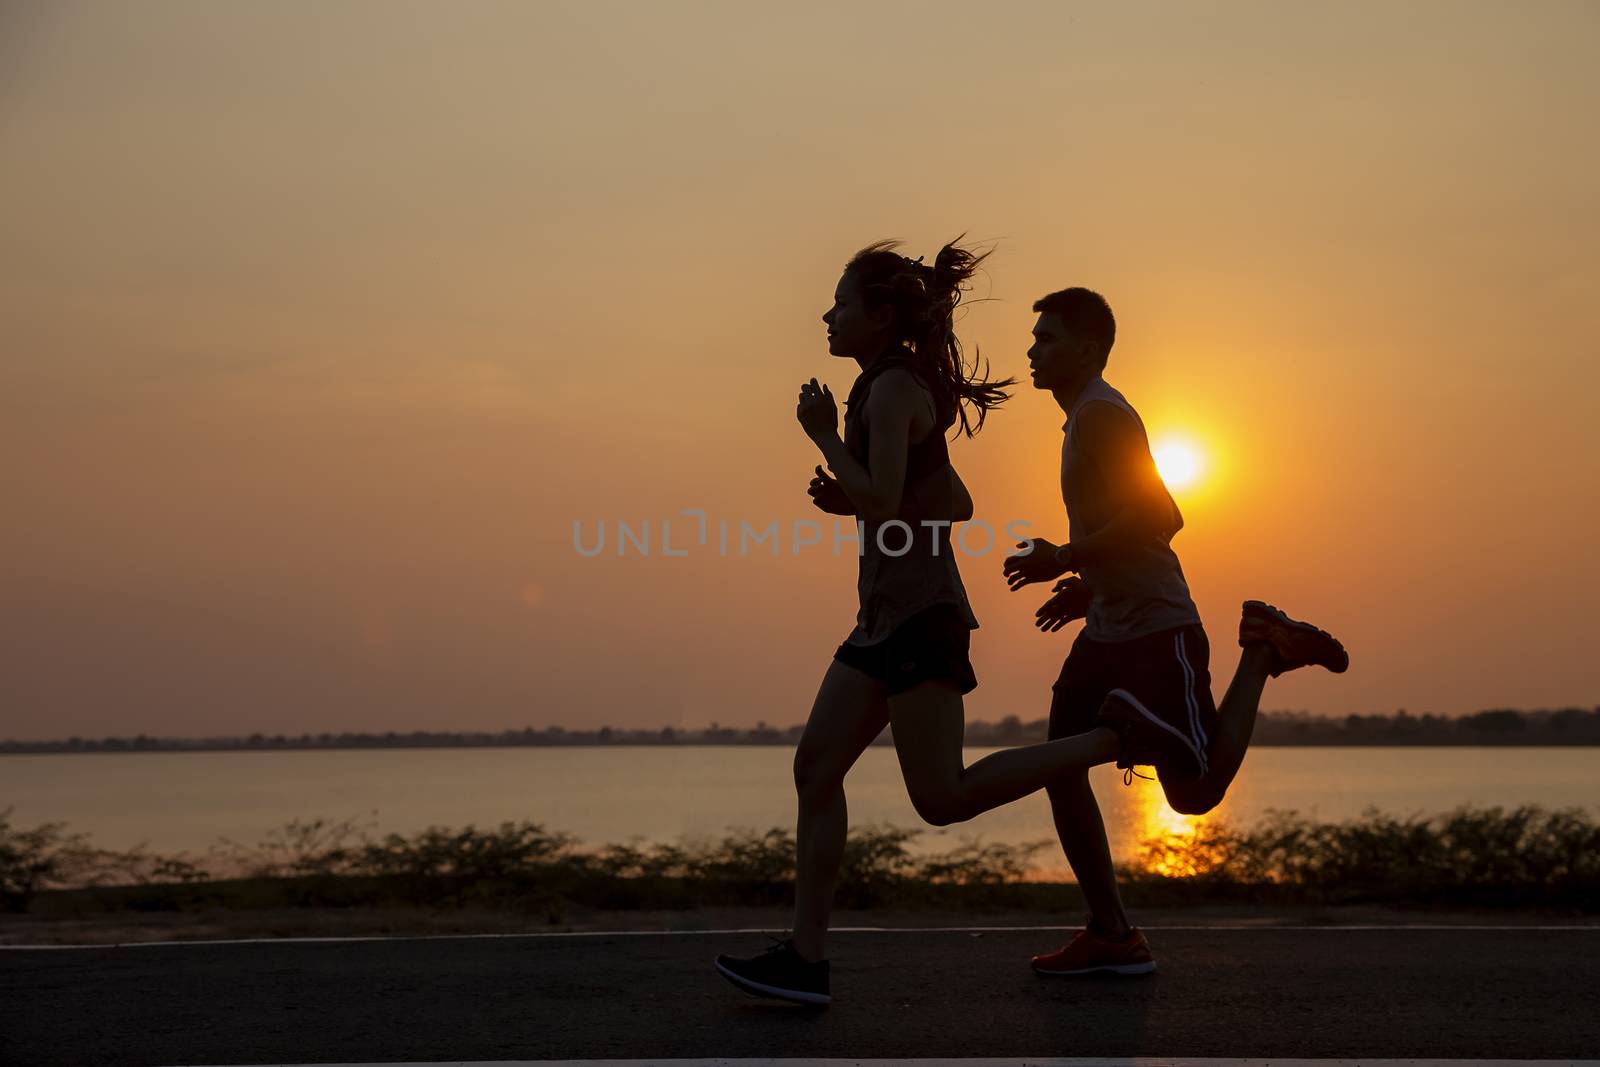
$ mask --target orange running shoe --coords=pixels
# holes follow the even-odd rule
[[[1112,941],[1095,932],[1091,924],[1079,931],[1070,943],[1056,952],[1032,957],[1031,964],[1036,973],[1049,976],[1079,976],[1103,973],[1129,976],[1147,974],[1157,969],[1145,936],[1134,926],[1121,941]]]
[[[1268,673],[1274,678],[1285,672],[1309,665],[1321,666],[1334,673],[1341,673],[1349,668],[1349,656],[1341,643],[1325,631],[1310,624],[1293,619],[1272,605],[1253,600],[1244,602],[1241,616],[1239,642],[1242,647],[1254,643],[1265,643],[1272,647],[1275,659]]]

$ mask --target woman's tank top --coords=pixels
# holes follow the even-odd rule
[[[856,627],[846,639],[848,644],[869,645],[883,640],[914,614],[936,605],[955,604],[971,629],[978,627],[961,581],[948,524],[935,527],[921,525],[922,520],[949,520],[953,509],[949,456],[944,434],[954,420],[952,413],[931,429],[923,440],[908,446],[905,485],[896,518],[906,525],[864,522],[859,549],[858,593],[860,605]],[[845,403],[844,440],[848,452],[866,468],[870,461],[870,429],[865,420],[866,401],[872,382],[893,367],[906,369],[927,384],[907,353],[891,353],[875,361],[858,376]]]

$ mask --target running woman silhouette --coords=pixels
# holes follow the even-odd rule
[[[960,238],[941,248],[931,265],[899,255],[893,242],[873,244],[849,260],[824,320],[831,355],[856,362],[860,370],[846,402],[843,440],[832,390],[813,379],[800,387],[796,418],[827,461],[831,476],[818,467],[808,490],[817,508],[862,520],[858,584],[860,603],[856,626],[837,649],[820,686],[793,763],[798,802],[795,908],[793,932],[753,957],[717,956],[717,970],[745,992],[803,1003],[826,1004],[831,998],[825,937],[848,824],[843,778],[869,743],[890,724],[903,776],[917,814],[933,825],[956,823],[1034,792],[1097,756],[1100,746],[1074,738],[1005,750],[963,767],[963,696],[977,685],[968,656],[970,631],[976,626],[952,551],[949,524],[972,516],[971,498],[950,464],[944,433],[957,423],[970,438],[1015,380],[990,381],[966,365],[953,326],[953,311],[982,258],[959,245]]]
[[[1069,520],[1069,540],[1063,545],[1036,538],[1004,561],[1003,572],[1012,590],[1072,573],[1036,613],[1039,629],[1052,633],[1078,617],[1086,620],[1053,688],[1048,737],[1098,738],[1119,767],[1154,766],[1170,806],[1180,813],[1203,814],[1220,803],[1244,760],[1266,679],[1300,667],[1319,665],[1337,673],[1348,669],[1348,656],[1337,639],[1258,600],[1244,603],[1238,637],[1244,652],[1220,709],[1212,702],[1207,638],[1170,540],[1184,523],[1155,466],[1142,421],[1130,403],[1102,377],[1115,336],[1115,320],[1104,298],[1088,289],[1071,288],[1045,296],[1033,305],[1038,315],[1028,356],[1034,388],[1050,391],[1065,414],[1060,488]],[[1058,835],[1091,911],[1087,926],[1063,949],[1033,958],[1034,970],[1047,975],[1143,974],[1156,968],[1144,935],[1129,925],[1117,888],[1104,825],[1085,772],[1059,777],[1047,787]]]

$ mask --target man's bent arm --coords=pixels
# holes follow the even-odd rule
[[[1172,536],[1181,526],[1181,519],[1157,471],[1144,435],[1134,418],[1112,404],[1098,402],[1087,405],[1080,414],[1078,440],[1088,459],[1095,463],[1118,506],[1108,522],[1092,534],[1072,542],[1064,554],[1074,569],[1115,557],[1133,540],[1155,535]]]

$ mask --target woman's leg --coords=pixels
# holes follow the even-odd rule
[[[796,951],[806,960],[824,959],[825,937],[847,832],[847,809],[843,783],[846,773],[888,722],[884,684],[865,673],[835,659],[826,672],[795,755],[794,776],[798,799],[795,907],[793,938]]]
[[[955,686],[943,680],[929,680],[887,699],[896,750],[911,800],[920,817],[936,826],[969,820],[978,814],[1020,798],[1095,765],[1115,759],[1120,745],[1116,733],[1103,727],[1083,734],[994,753],[964,768],[961,748],[964,734],[963,698]]]

